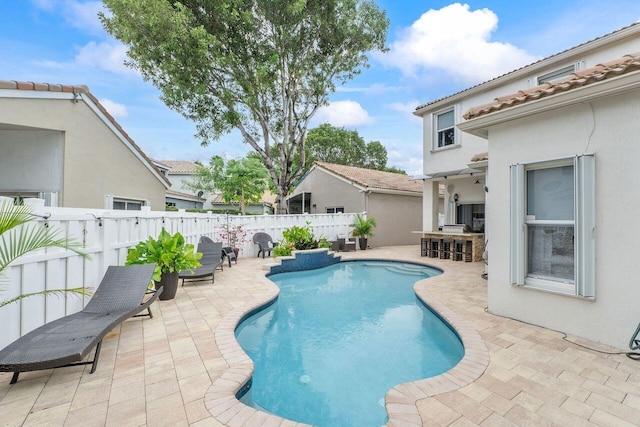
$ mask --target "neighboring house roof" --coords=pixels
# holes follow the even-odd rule
[[[156,167],[153,162],[139,147],[101,104],[95,96],[93,96],[86,85],[69,85],[42,83],[29,82],[0,80],[0,89],[11,90],[19,90],[39,92],[65,92],[74,94],[74,99],[78,98],[87,97],[99,110],[109,122],[120,134],[126,141],[129,147],[140,157],[144,164],[167,188],[171,186],[170,182]]]
[[[503,80],[515,77],[523,72],[533,71],[532,68],[539,68],[545,66],[550,62],[552,63],[561,60],[566,56],[570,54],[576,54],[584,49],[591,49],[593,45],[603,44],[612,41],[625,37],[632,33],[640,32],[640,22],[638,22],[593,39],[552,55],[494,78],[458,92],[429,102],[418,106],[414,109],[414,114],[420,116],[420,110],[443,101],[469,95],[477,91],[487,90],[486,86],[496,86],[502,83]]]
[[[524,103],[582,87],[631,72],[640,70],[640,53],[627,55],[620,58],[600,64],[590,68],[572,73],[562,78],[531,88],[523,90],[507,95],[498,97],[490,102],[470,109],[463,117],[468,120],[500,110],[503,110]]]
[[[196,163],[188,161],[174,160],[156,160],[156,162],[166,165],[169,169],[169,174],[194,174],[197,169]]]
[[[204,202],[206,200],[205,199],[192,194],[185,193],[172,190],[166,190],[166,195],[167,197],[176,198],[183,200],[188,200],[200,202]]]
[[[320,162],[316,162],[312,168],[319,168],[332,173],[367,190],[385,190],[402,191],[419,193],[423,193],[423,186],[421,182],[411,181],[410,176],[402,174],[335,164]]]

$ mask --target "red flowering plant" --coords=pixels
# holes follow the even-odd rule
[[[219,234],[222,241],[227,241],[232,248],[236,249],[243,250],[243,244],[248,242],[247,236],[247,232],[244,230],[242,225],[234,225],[222,224],[222,230]]]

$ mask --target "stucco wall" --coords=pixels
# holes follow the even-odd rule
[[[38,191],[57,192],[62,191],[63,183],[63,144],[64,134],[59,131],[21,130],[0,130],[0,191],[12,190],[25,191]]]
[[[640,181],[640,169],[635,163],[640,157],[638,138],[640,134],[640,91],[636,90],[625,94],[567,107],[490,127],[489,192],[487,196],[487,229],[489,242],[488,289],[488,303],[490,311],[622,348],[626,347],[631,336],[640,319],[638,308],[640,293],[635,265],[640,255],[637,226],[640,209],[640,197],[637,186]],[[595,153],[596,169],[596,266],[596,300],[593,301],[511,286],[509,282],[509,164],[546,160],[591,152]]]
[[[312,205],[316,203],[316,208],[311,208],[311,213],[326,213],[326,207],[344,207],[345,212],[362,212],[366,210],[364,194],[360,192],[358,188],[349,184],[342,180],[322,171],[315,169],[307,175],[303,181],[295,188],[294,195],[304,192],[308,192],[312,193],[311,201]]]
[[[381,246],[415,244],[419,243],[420,235],[410,232],[422,230],[422,193],[415,196],[410,196],[390,194],[383,194],[372,192],[367,196],[356,187],[319,169],[315,169],[307,175],[303,181],[296,187],[294,194],[299,194],[303,192],[311,192],[311,204],[316,204],[316,208],[312,209],[311,213],[325,213],[327,207],[343,206],[346,213],[356,213],[366,211],[368,216],[373,216],[376,220],[377,226],[374,230],[374,236],[368,242],[370,246]],[[336,236],[326,236],[333,240]]]
[[[59,202],[61,206],[76,207],[105,208],[105,195],[148,200],[152,209],[163,210],[165,203],[165,187],[162,183],[105,124],[83,101],[75,103],[68,99],[40,99],[4,98],[0,99],[0,123],[64,132],[63,178],[64,186]]]
[[[369,240],[368,244],[373,247],[378,246],[389,246],[398,245],[419,244],[421,235],[411,231],[422,231],[422,194],[418,197],[388,194],[372,193],[369,195],[367,215],[376,218],[377,227],[373,230],[374,236]]]

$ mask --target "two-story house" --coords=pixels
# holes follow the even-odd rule
[[[633,261],[640,252],[635,224],[640,207],[640,196],[636,187],[640,172],[633,162],[640,154],[640,54],[640,24],[635,24],[585,43],[456,94],[418,107],[415,113],[424,119],[424,201],[423,230],[435,230],[435,184],[444,183],[447,190],[445,208],[448,223],[467,223],[469,217],[462,205],[471,203],[471,220],[482,212],[488,248],[488,308],[490,312],[619,347],[628,343],[640,320],[636,303],[640,298],[640,288],[634,283],[635,271]]]

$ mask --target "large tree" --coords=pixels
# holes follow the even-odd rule
[[[196,191],[200,190],[211,193],[219,192],[225,203],[238,205],[242,214],[246,215],[246,206],[251,203],[259,203],[267,187],[268,173],[259,159],[250,157],[239,159],[231,159],[226,162],[221,156],[213,156],[208,167],[197,163],[196,175],[189,181],[185,182],[186,187]]]
[[[140,71],[144,79],[150,81],[161,90],[163,102],[196,123],[203,146],[236,128],[247,143],[261,156],[278,193],[279,211],[284,211],[286,193],[305,170],[304,144],[309,121],[321,106],[327,104],[329,95],[337,84],[342,84],[351,79],[368,65],[367,52],[385,50],[386,33],[389,23],[384,12],[371,0],[186,0],[180,2],[169,0],[103,0],[109,12],[100,16],[106,30],[127,45],[130,66]],[[296,154],[300,158],[297,167],[293,167]]]
[[[338,128],[326,123],[308,131],[306,146],[307,170],[313,161],[318,161],[379,170],[404,173],[400,169],[387,167],[388,156],[386,148],[378,141],[372,141],[368,143],[358,134],[357,130],[348,130],[343,127]]]

